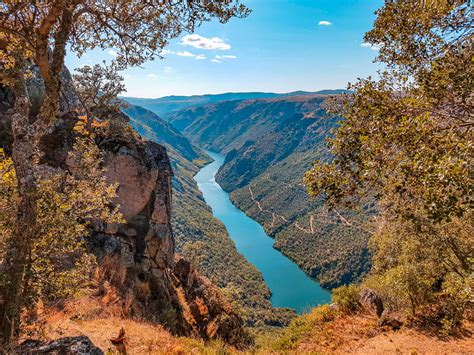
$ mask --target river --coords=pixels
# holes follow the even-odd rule
[[[219,168],[224,162],[225,156],[214,152],[206,151],[208,155],[212,157],[214,161],[202,168],[194,178],[205,199],[206,203],[211,207],[214,216],[225,224],[231,238],[235,243],[238,250],[245,258],[259,269],[267,285],[272,292],[271,301],[274,307],[286,307],[294,309],[299,313],[303,313],[316,305],[328,303],[330,299],[330,293],[321,287],[318,282],[307,275],[293,262],[273,248],[273,239],[267,235],[261,225],[249,217],[243,212],[233,205],[229,198],[229,194],[224,191],[216,181],[215,176]]]

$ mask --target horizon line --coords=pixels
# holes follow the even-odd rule
[[[338,88],[336,89],[322,89],[313,91],[301,90],[285,91],[281,92],[271,91],[228,91],[217,93],[194,94],[190,95],[183,95],[175,94],[156,97],[144,97],[136,96],[118,95],[119,98],[144,99],[154,100],[173,97],[188,97],[211,96],[215,96],[229,94],[250,94],[254,93],[265,94],[272,94],[279,95],[290,94],[299,92],[309,94],[315,94],[319,93],[323,91],[350,91],[344,88]]]

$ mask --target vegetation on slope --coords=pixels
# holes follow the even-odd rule
[[[275,240],[274,247],[293,260],[310,275],[318,279],[323,286],[331,288],[346,283],[359,281],[364,274],[369,270],[371,262],[371,256],[367,249],[367,232],[364,227],[366,218],[364,214],[343,210],[345,221],[334,211],[329,210],[324,204],[321,198],[317,199],[309,198],[301,181],[301,177],[306,167],[311,165],[315,151],[293,153],[287,158],[271,167],[254,179],[250,184],[231,193],[232,201],[239,207],[263,225],[265,229]],[[346,220],[350,220],[351,226],[346,225]]]
[[[401,328],[382,325],[376,317],[365,312],[344,313],[328,306],[321,306],[313,309],[309,314],[300,316],[292,321],[290,325],[277,332],[269,334],[261,334],[257,340],[257,353],[279,353],[344,354],[348,353],[364,355],[368,354],[470,354],[474,345],[474,341],[471,335],[474,330],[473,321],[464,323],[465,332],[452,336],[441,336],[426,329],[414,327],[401,326]]]
[[[370,268],[370,257],[367,247],[368,234],[363,226],[368,211],[330,211],[323,206],[322,199],[312,200],[306,193],[302,179],[305,171],[315,158],[328,159],[328,152],[324,142],[334,124],[325,118],[325,111],[321,105],[328,96],[320,95],[310,95],[275,99],[231,101],[184,110],[172,116],[171,122],[180,122],[181,118],[192,118],[191,123],[182,132],[198,145],[227,154],[225,162],[218,173],[217,178],[222,187],[231,193],[232,202],[263,225],[269,235],[275,238],[275,246],[296,262],[309,274],[318,278],[324,286],[333,287],[340,284],[358,280]]]
[[[152,136],[161,141],[159,142],[173,147],[181,156],[190,161],[200,159],[202,154],[190,143],[188,139],[178,132],[168,123],[164,121],[150,111],[141,107],[130,104],[126,104],[122,109],[128,116],[132,118],[135,124],[135,127],[140,127],[140,131],[144,135]]]

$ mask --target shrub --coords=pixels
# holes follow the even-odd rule
[[[359,287],[354,285],[350,285],[346,286],[341,286],[333,290],[332,295],[332,300],[338,307],[342,312],[347,314],[352,313],[358,311],[360,307],[359,298]]]

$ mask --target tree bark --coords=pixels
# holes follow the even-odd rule
[[[14,108],[15,112],[12,117],[12,128],[14,139],[12,156],[18,183],[19,202],[17,210],[17,218],[12,238],[8,239],[6,254],[2,270],[2,302],[0,306],[0,334],[3,342],[7,343],[18,334],[20,316],[20,312],[24,304],[24,286],[26,273],[32,248],[32,241],[35,237],[36,221],[36,201],[35,197],[36,183],[33,160],[35,149],[34,143],[28,131],[28,119],[30,107],[30,102],[26,92],[26,86],[24,80],[19,78],[15,88],[16,99]]]
[[[41,75],[45,85],[45,96],[35,121],[30,125],[29,120],[30,102],[27,94],[26,85],[22,72],[18,77],[14,89],[16,97],[12,126],[14,140],[12,152],[12,158],[17,176],[19,200],[17,211],[17,219],[12,238],[8,242],[6,255],[2,271],[3,280],[0,309],[0,337],[3,343],[8,343],[18,335],[20,322],[20,316],[29,292],[27,288],[31,272],[31,253],[37,236],[36,205],[36,170],[40,156],[40,143],[42,138],[49,130],[55,122],[59,104],[61,84],[60,74],[64,67],[65,49],[72,26],[72,9],[64,6],[64,0],[56,2],[62,12],[52,11],[54,15],[48,18],[47,27],[51,28],[59,15],[61,16],[52,54],[51,62],[43,54],[48,51],[46,40],[46,48],[40,49],[37,59]],[[45,32],[43,37],[48,38],[50,32]]]

